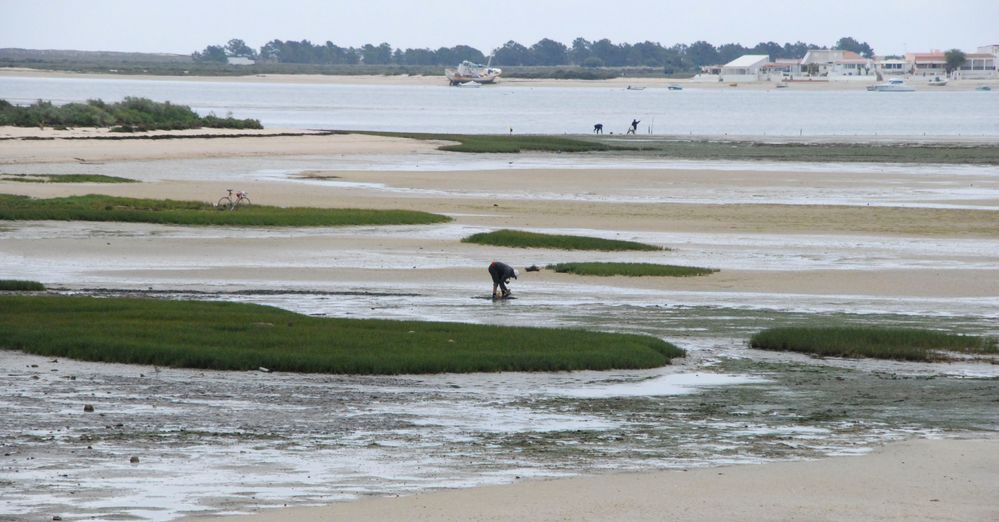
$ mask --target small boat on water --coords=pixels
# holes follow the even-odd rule
[[[669,90],[678,91],[683,90],[683,87],[679,85],[675,84],[671,84],[666,88]]]
[[[936,76],[928,82],[928,85],[933,86],[946,86],[948,81],[938,76]]]
[[[905,84],[904,80],[893,78],[884,83],[877,84],[868,86],[866,90],[876,92],[913,92],[915,89]]]
[[[983,86],[979,86],[974,90],[979,91],[991,91],[992,89],[991,87],[986,85],[981,85]]]
[[[626,89],[626,90],[630,90],[639,91],[643,90],[646,88],[643,86],[636,86],[628,85]]]
[[[477,64],[466,60],[462,62],[455,68],[449,68],[445,69],[445,74],[451,86],[456,86],[471,81],[479,84],[488,83],[492,83],[501,75],[502,70],[498,68],[493,68],[488,65]]]

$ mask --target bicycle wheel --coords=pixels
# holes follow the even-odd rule
[[[241,208],[245,207],[250,206],[251,202],[249,198],[245,196],[241,197],[242,198],[237,199],[234,205],[237,208]]]
[[[222,197],[217,201],[216,208],[219,210],[231,210],[233,206],[233,203],[230,197]]]

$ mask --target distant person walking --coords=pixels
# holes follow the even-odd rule
[[[633,119],[631,125],[626,134],[636,134],[637,128],[641,120]]]
[[[492,295],[493,298],[506,298],[510,296],[511,292],[507,287],[510,278],[517,279],[518,274],[516,270],[507,264],[498,261],[494,261],[488,266],[488,271],[492,279],[493,284]],[[497,296],[497,288],[501,289],[501,295]]]

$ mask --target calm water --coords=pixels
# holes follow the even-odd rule
[[[594,123],[604,122],[607,132],[623,133],[632,118],[641,119],[640,132],[660,134],[802,136],[843,135],[880,136],[999,136],[999,92],[942,92],[878,93],[863,91],[803,91],[792,88],[779,90],[705,89],[627,91],[622,88],[585,88],[490,86],[477,89],[461,89],[441,86],[330,85],[119,79],[1,77],[0,98],[24,105],[40,98],[58,103],[98,98],[111,102],[132,95],[189,105],[201,113],[258,118],[268,127],[352,129],[474,133],[548,133],[589,133]]]

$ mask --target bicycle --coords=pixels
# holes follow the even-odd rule
[[[235,191],[230,188],[226,189],[228,194],[219,199],[215,207],[220,210],[234,210],[238,207],[250,206],[251,202],[248,196],[248,192],[242,191]]]

